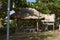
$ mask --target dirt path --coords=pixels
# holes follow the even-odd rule
[[[55,40],[60,40],[60,36],[59,36],[54,39]]]
[[[56,36],[52,38],[47,39],[50,40],[60,40],[60,31],[58,30],[57,30],[52,33]]]
[[[57,35],[53,40],[60,40],[60,31],[56,33],[58,34]]]

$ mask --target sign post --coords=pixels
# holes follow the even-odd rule
[[[8,4],[7,13],[7,39],[5,40],[9,40],[9,33],[10,21],[9,23],[10,17],[10,0],[8,0]]]

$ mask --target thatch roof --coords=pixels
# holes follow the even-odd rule
[[[19,11],[11,15],[11,19],[19,18],[24,19],[42,19],[44,17],[41,17],[39,12],[35,9],[31,8],[21,8]]]
[[[41,21],[43,22],[55,22],[55,14],[40,14],[46,19]]]

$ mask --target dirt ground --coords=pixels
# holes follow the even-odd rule
[[[18,32],[20,33],[15,33],[10,35],[10,40],[40,40],[42,39],[39,38],[40,37],[42,38],[45,37],[44,39],[41,40],[57,40],[60,40],[60,31],[58,30],[54,30],[56,31],[52,31],[40,32],[36,33],[38,32],[32,33],[22,33]],[[6,35],[2,35],[4,36],[0,35],[0,40],[6,40]],[[54,36],[52,37],[47,37],[47,39],[45,35],[46,34],[52,34]],[[39,36],[40,35],[43,34],[42,37],[40,36]],[[37,34],[38,36],[37,38]]]
[[[50,34],[54,34],[54,37],[49,37],[45,40],[60,40],[60,31],[58,30],[54,30],[56,31],[52,31],[46,32],[49,33],[50,32]]]

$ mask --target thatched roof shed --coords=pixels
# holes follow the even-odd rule
[[[40,15],[40,11],[39,13],[36,9],[32,8],[22,8],[10,16],[10,19],[16,19],[16,23],[17,23],[16,27],[19,27],[19,23],[18,23],[20,19],[39,19],[41,20],[45,18],[41,16]],[[37,20],[36,24],[33,25],[36,25],[36,29],[38,30],[38,20]]]

